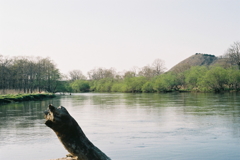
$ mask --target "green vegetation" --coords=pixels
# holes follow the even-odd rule
[[[88,92],[90,88],[89,82],[85,80],[76,80],[70,84],[70,86],[74,92]]]
[[[214,55],[197,53],[176,65],[168,72],[164,72],[165,68],[162,60],[158,59],[153,62],[152,65],[148,65],[141,68],[134,67],[132,70],[119,74],[113,69],[96,68],[88,72],[89,79],[82,75],[81,71],[73,70],[75,71],[70,72],[70,80],[65,82],[68,87],[67,91],[82,92],[92,91],[97,92],[127,92],[131,93],[140,92],[160,92],[183,91],[206,92],[238,91],[240,91],[240,53],[240,42],[235,42],[227,51],[225,55],[218,58]]]
[[[0,104],[7,103],[16,102],[29,101],[42,100],[48,98],[54,98],[55,96],[54,94],[44,93],[41,93],[37,94],[20,94],[12,95],[14,94],[2,95],[0,97]]]
[[[151,77],[153,78],[146,77],[138,74],[131,74],[129,77],[129,72],[123,75],[116,75],[112,77],[104,77],[97,79],[85,80],[65,81],[62,87],[62,91],[69,92],[87,92],[91,91],[96,92],[118,92],[139,93],[143,92],[147,93],[158,92],[186,91],[203,92],[211,92],[234,91],[240,91],[240,71],[237,66],[233,66],[228,68],[225,68],[221,66],[194,66],[189,69],[179,73],[173,72],[167,72]]]
[[[208,92],[240,91],[240,42],[234,42],[234,44],[230,46],[225,55],[219,57],[209,54],[196,53],[196,54],[182,61],[167,72],[165,70],[164,61],[157,59],[150,65],[145,66],[141,68],[135,67],[130,70],[121,73],[112,68],[108,69],[100,68],[94,68],[88,72],[88,77],[84,76],[80,70],[73,70],[67,75],[63,76],[56,67],[56,66],[49,58],[15,57],[11,59],[0,55],[0,93],[3,94],[10,90],[14,90],[18,93],[29,93],[45,91],[53,93],[58,92],[96,92],[127,92],[131,93],[142,92],[160,92],[183,91]],[[21,97],[20,100],[25,98]]]

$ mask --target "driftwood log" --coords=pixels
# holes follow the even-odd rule
[[[103,152],[91,143],[84,133],[81,128],[75,120],[68,112],[65,108],[61,106],[57,108],[52,105],[49,105],[48,110],[44,111],[46,122],[44,123],[54,131],[61,142],[64,146],[66,150],[71,154],[67,155],[67,157],[70,157],[65,159],[89,160],[110,160],[110,158],[106,156]]]

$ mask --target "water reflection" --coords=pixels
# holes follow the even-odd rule
[[[72,115],[79,123],[90,140],[106,153],[114,160],[150,159],[238,159],[240,147],[240,95],[236,93],[215,94],[183,93],[149,94],[121,94],[117,93],[113,94],[83,93],[70,96],[60,96],[52,100],[7,104],[0,107],[0,159],[9,159],[10,154],[12,159],[39,159],[39,160],[63,157],[67,153],[62,146],[53,132],[45,126],[42,111],[51,103],[57,106],[61,105],[66,107]]]
[[[34,137],[36,133],[34,131],[36,130],[32,130],[30,129],[42,127],[41,126],[43,117],[42,116],[42,112],[43,108],[46,108],[46,101],[41,101],[43,102],[38,101],[38,102],[33,103],[35,102],[14,103],[0,106],[0,141],[5,143],[1,143],[0,146],[3,146],[7,144],[23,142],[27,142],[28,138],[30,138]]]

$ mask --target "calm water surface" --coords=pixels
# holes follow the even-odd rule
[[[56,106],[62,105],[67,108],[70,113],[77,121],[89,139],[99,148],[114,160],[174,160],[210,160],[214,159],[223,160],[235,160],[240,159],[240,94],[233,93],[217,94],[170,93],[166,94],[107,94],[86,93],[82,94],[78,94],[62,96],[50,100],[9,104],[0,106],[0,159],[27,160],[45,160],[64,157],[67,152],[57,138],[54,132],[44,125],[43,111],[51,103]]]

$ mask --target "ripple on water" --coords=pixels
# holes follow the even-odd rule
[[[78,94],[71,96],[66,96],[53,99],[51,103],[55,104],[55,106],[65,106],[80,125],[87,136],[95,145],[106,153],[110,157],[115,160],[131,160],[135,159],[142,160],[148,159],[155,160],[163,159],[192,160],[199,160],[222,159],[234,160],[240,158],[240,107],[235,105],[240,104],[240,96],[236,94],[234,99],[227,95],[221,95],[217,96],[213,94],[193,94],[189,93],[185,94],[124,94],[89,94]],[[8,159],[10,154],[12,159],[36,160],[51,159],[64,157],[67,152],[57,138],[54,132],[44,125],[43,110],[45,110],[49,100],[40,102],[32,102],[22,103],[0,107],[0,159]]]

